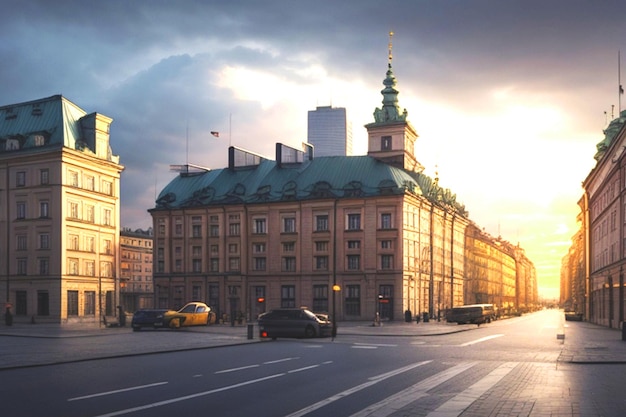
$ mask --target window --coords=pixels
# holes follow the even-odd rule
[[[229,243],[228,248],[229,253],[233,254],[237,254],[238,252],[238,244],[230,244]]]
[[[94,177],[90,175],[86,175],[85,177],[84,186],[87,190],[94,191],[95,189],[95,182]]]
[[[71,186],[78,187],[78,172],[76,171],[71,171],[71,169],[68,173],[68,184]]]
[[[27,250],[27,235],[23,235],[23,234],[17,236],[17,250]]]
[[[40,172],[40,183],[41,185],[45,185],[49,184],[49,170],[47,169],[41,169]]]
[[[109,255],[112,254],[112,244],[111,240],[107,239],[106,238],[103,242],[104,253]]]
[[[347,229],[350,230],[361,230],[361,217],[360,213],[351,213],[353,214],[348,214],[348,225]]]
[[[47,276],[49,273],[49,259],[47,258],[39,258],[38,262],[39,264],[39,274],[43,276]]]
[[[95,276],[95,262],[93,261],[86,261],[85,264],[85,274],[88,276]]]
[[[210,248],[211,255],[215,256],[219,255],[219,245],[211,245]]]
[[[197,257],[201,257],[202,255],[202,247],[200,246],[193,246],[192,249],[192,256]]]
[[[108,226],[112,226],[112,213],[110,209],[103,209],[103,225]]]
[[[16,187],[24,187],[26,184],[26,172],[24,171],[20,171],[16,173]]]
[[[210,271],[213,272],[219,272],[219,258],[211,258],[210,261]]]
[[[49,314],[49,293],[46,291],[38,291],[37,294],[37,315],[40,316],[48,316]]]
[[[282,260],[282,271],[287,272],[292,272],[296,271],[296,258],[294,257],[283,257]]]
[[[85,250],[92,253],[95,252],[95,240],[93,236],[88,236],[86,237],[85,238]]]
[[[346,285],[346,290],[345,307],[346,315],[353,316],[360,316],[360,285]]]
[[[238,257],[232,257],[230,258],[229,259],[229,271],[239,271],[240,269],[240,258]]]
[[[71,275],[79,275],[79,272],[78,259],[74,258],[69,258],[68,261],[68,274]]]
[[[112,264],[109,262],[101,262],[100,269],[101,267],[101,275],[104,277],[112,277]]]
[[[295,303],[295,285],[282,285],[281,288],[281,308],[295,308],[296,304]]]
[[[392,241],[390,240],[382,240],[381,243],[381,249],[392,249]]]
[[[315,231],[327,231],[329,230],[328,219],[328,215],[317,215],[315,218]]]
[[[359,270],[360,268],[360,255],[348,255],[347,258],[347,269],[350,270]]]
[[[232,236],[239,236],[240,234],[240,223],[230,223],[229,226],[229,235]]]
[[[393,269],[393,255],[381,255],[381,269]]]
[[[391,223],[392,218],[391,213],[382,213],[380,219],[380,225],[381,229],[391,229],[392,227],[392,221]]]
[[[193,224],[195,225],[192,225],[192,237],[197,238],[203,237],[202,236],[201,229],[202,231],[201,225],[197,224]]]
[[[219,226],[217,225],[210,225],[209,231],[210,237],[218,237],[219,235]]]
[[[264,257],[254,257],[253,260],[253,267],[255,271],[265,271],[266,269],[266,258]]]
[[[392,137],[390,136],[382,136],[381,139],[381,150],[383,151],[387,151],[392,149]]]
[[[284,242],[282,246],[283,246],[283,252],[294,252],[295,250],[295,242]]]
[[[68,245],[70,250],[78,251],[79,249],[79,236],[74,234],[70,234],[68,237]]]
[[[95,214],[94,216],[95,211],[95,207],[92,205],[86,205],[85,208],[86,213],[86,217],[85,220],[91,223],[94,223],[95,221]]]
[[[26,275],[27,273],[27,258],[18,258],[16,264],[17,269],[16,272],[17,275]]]
[[[84,301],[84,315],[95,315],[95,305],[96,295],[95,291],[85,291],[84,296],[85,300]]]
[[[50,237],[48,233],[43,233],[39,234],[39,249],[50,249]]]
[[[180,259],[176,259],[175,262],[175,272],[182,272],[182,260]]]
[[[194,259],[193,258],[192,263],[193,272],[201,272],[201,268],[202,264],[201,259]]]
[[[106,194],[107,195],[113,195],[113,191],[112,183],[109,181],[103,181],[102,184],[102,193]]]
[[[328,250],[328,242],[326,241],[319,241],[315,242],[315,250],[318,252],[327,252]]]
[[[17,211],[16,215],[17,219],[25,219],[26,217],[26,203],[24,202],[17,202],[16,207],[16,211]]]
[[[68,202],[68,213],[70,218],[75,219],[79,219],[79,216],[78,203],[74,202]]]
[[[358,240],[349,240],[347,243],[348,249],[360,249],[360,241]]]
[[[77,316],[78,314],[78,291],[72,290],[68,290],[67,293],[67,315],[70,316]]]
[[[266,244],[264,243],[253,243],[253,248],[252,246],[253,252],[254,253],[265,253],[266,251]]]
[[[315,256],[315,269],[318,270],[328,270],[328,256]]]
[[[328,285],[313,285],[313,303],[312,307],[315,312],[329,312],[328,299]]]
[[[254,220],[254,224],[253,233],[256,234],[266,234],[267,232],[266,218],[258,218]]]
[[[286,233],[295,233],[296,231],[296,221],[295,217],[286,217],[288,218],[283,218],[283,232]]]

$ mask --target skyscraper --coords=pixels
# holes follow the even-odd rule
[[[316,156],[353,156],[352,133],[352,127],[351,122],[347,119],[346,108],[334,108],[330,106],[318,106],[316,109],[308,112],[308,142],[314,146]]]

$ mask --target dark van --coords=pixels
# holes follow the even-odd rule
[[[284,308],[272,310],[259,316],[258,322],[259,331],[262,338],[267,338],[288,337],[293,338],[330,336],[332,331],[332,323],[328,320],[323,320],[311,311],[303,308]]]
[[[496,318],[495,308],[492,304],[474,304],[472,305],[467,305],[455,307],[448,311],[446,318],[447,322],[455,322],[459,324],[475,324],[479,325],[485,323],[489,323]]]

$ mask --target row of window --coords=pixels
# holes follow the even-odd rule
[[[38,257],[36,261],[37,270],[36,274],[42,276],[46,276],[50,274],[50,262],[48,257]],[[28,266],[29,262],[27,257],[20,257],[16,259],[15,266],[15,275],[29,275]],[[67,275],[81,275],[81,270],[79,266],[81,262],[78,258],[67,258]],[[96,275],[95,261],[91,260],[83,260],[83,266],[82,275],[87,276],[95,277]],[[100,263],[100,277],[113,277],[113,263],[104,261]]]
[[[79,202],[69,200],[67,210],[67,217],[76,220],[85,221],[91,223],[95,223],[95,206],[87,204],[84,207],[84,211],[82,214],[80,209],[81,207]],[[16,201],[16,219],[23,220],[28,218],[28,206],[26,201]],[[113,213],[111,209],[103,207],[100,220],[102,225],[107,226],[113,226]],[[39,201],[39,214],[35,217],[42,218],[49,218],[51,214],[49,210],[50,206],[48,201]]]
[[[296,219],[295,215],[281,217],[281,233],[297,233]],[[346,215],[346,230],[361,230],[361,213],[351,213]],[[315,232],[320,232],[329,231],[329,217],[326,213],[322,215],[316,215],[313,225]],[[241,224],[239,220],[239,215],[229,215],[228,236],[241,236]],[[253,218],[252,229],[252,234],[268,234],[267,219],[264,217]],[[202,237],[202,225],[200,216],[192,216],[191,233],[192,237]],[[392,213],[380,213],[379,229],[393,229],[392,217]],[[183,227],[182,218],[175,219],[174,230],[174,236],[183,236]],[[215,237],[220,236],[219,224],[210,223],[209,226],[209,237]],[[166,228],[165,219],[161,219],[158,226],[158,233],[161,237],[166,235]],[[218,218],[216,216],[211,216],[211,221]]]
[[[69,186],[76,187],[80,187],[87,190],[96,191],[96,181],[94,175],[85,174],[81,176],[79,172],[75,170],[68,170],[67,177]],[[17,171],[15,179],[15,187],[26,187],[28,184],[27,171]],[[50,185],[50,178],[49,169],[39,169],[39,185]],[[101,183],[100,192],[107,195],[113,195],[113,182],[106,180],[102,180]]]

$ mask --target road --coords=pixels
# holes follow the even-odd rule
[[[170,416],[175,415],[248,416],[448,416],[481,417],[490,415],[507,416],[622,416],[626,407],[626,399],[621,391],[626,381],[626,364],[575,364],[558,361],[564,342],[556,337],[563,329],[562,313],[549,310],[517,318],[499,321],[463,332],[436,336],[340,336],[333,341],[329,339],[294,340],[284,339],[252,344],[88,361],[2,371],[0,394],[2,415],[13,416]],[[568,329],[568,337],[585,338],[584,329]]]

